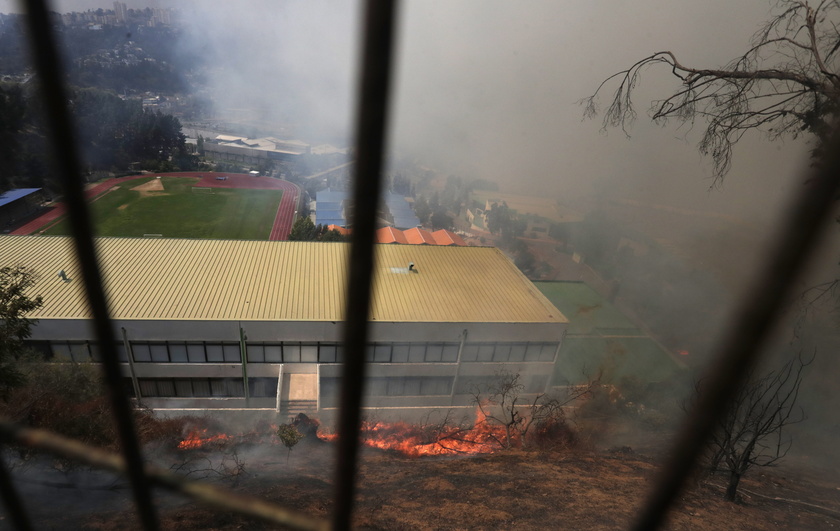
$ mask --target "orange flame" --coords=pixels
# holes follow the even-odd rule
[[[505,446],[506,434],[504,426],[489,424],[481,411],[477,411],[475,425],[469,428],[449,425],[435,426],[424,426],[414,425],[403,422],[388,423],[384,422],[363,422],[360,433],[363,444],[373,448],[396,451],[411,457],[492,453]],[[323,440],[333,441],[338,438],[338,434],[318,432],[318,436]],[[518,437],[511,444],[518,445]]]
[[[177,445],[179,449],[195,449],[200,448],[210,443],[226,441],[233,439],[233,437],[227,434],[207,435],[207,429],[204,429],[196,431],[191,431],[187,437]]]

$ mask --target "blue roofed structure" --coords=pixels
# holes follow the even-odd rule
[[[41,190],[41,188],[24,188],[20,189],[16,189],[7,191],[0,194],[0,209],[6,205],[32,194]]]
[[[43,200],[42,188],[23,188],[6,191],[0,194],[0,229],[6,230],[14,223],[38,211]]]
[[[315,212],[316,219],[314,223],[325,225],[336,225],[344,227],[348,224],[344,214],[344,204],[349,198],[349,193],[345,191],[332,191],[328,189],[317,193]]]
[[[414,228],[420,225],[419,219],[416,216],[411,206],[402,195],[391,192],[384,195],[384,200],[393,218],[395,228],[402,229]]]
[[[333,191],[328,189],[317,193],[315,212],[317,224],[327,225],[332,224],[346,227],[345,207],[350,199],[350,194],[346,191]],[[383,199],[395,227],[399,229],[405,229],[417,227],[420,223],[411,206],[404,197],[392,192],[384,194]]]

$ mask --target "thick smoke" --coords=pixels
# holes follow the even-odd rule
[[[359,9],[355,2],[332,2],[319,0],[312,2],[253,2],[249,4],[222,2],[208,4],[197,2],[180,6],[191,38],[184,43],[194,53],[198,53],[209,67],[207,84],[218,118],[257,125],[278,135],[302,138],[310,143],[333,142],[346,145],[349,136],[354,88]]]

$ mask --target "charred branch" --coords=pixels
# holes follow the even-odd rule
[[[835,54],[840,45],[840,33],[830,18],[840,16],[840,4],[823,0],[814,8],[806,2],[785,1],[779,3],[780,12],[756,34],[749,50],[722,68],[698,68],[682,64],[672,51],[661,51],[645,57],[629,67],[606,78],[590,97],[581,100],[586,118],[593,118],[602,112],[599,103],[602,92],[612,89],[610,103],[603,112],[603,128],[619,128],[626,134],[637,116],[634,102],[636,85],[648,67],[664,65],[681,85],[670,96],[652,102],[649,114],[654,122],[663,122],[672,119],[692,125],[699,119],[706,123],[706,129],[699,144],[699,151],[713,160],[715,183],[720,182],[731,168],[732,148],[748,130],[756,130],[775,138],[788,135],[794,137],[805,131],[815,135],[821,145],[829,131],[828,124],[837,111],[837,101],[840,96],[840,71]]]

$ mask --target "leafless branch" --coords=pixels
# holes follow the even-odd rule
[[[592,119],[602,112],[599,103],[601,93],[612,87],[611,101],[603,112],[603,129],[618,127],[626,134],[637,116],[634,105],[635,89],[644,71],[651,66],[666,65],[671,75],[679,81],[681,87],[663,99],[652,102],[650,116],[653,121],[673,119],[693,125],[698,117],[706,122],[706,129],[699,144],[700,153],[713,158],[716,183],[721,181],[731,168],[732,148],[748,130],[758,130],[776,138],[785,135],[797,136],[806,130],[822,142],[831,116],[837,112],[837,101],[840,96],[840,76],[833,58],[840,45],[840,33],[830,18],[840,16],[840,3],[826,0],[813,7],[807,2],[781,1],[777,14],[754,35],[751,48],[722,68],[697,68],[683,64],[672,51],[660,51],[638,61],[629,67],[606,78],[591,96],[580,101],[584,108],[584,117]],[[768,100],[776,102],[770,106],[760,102]]]

